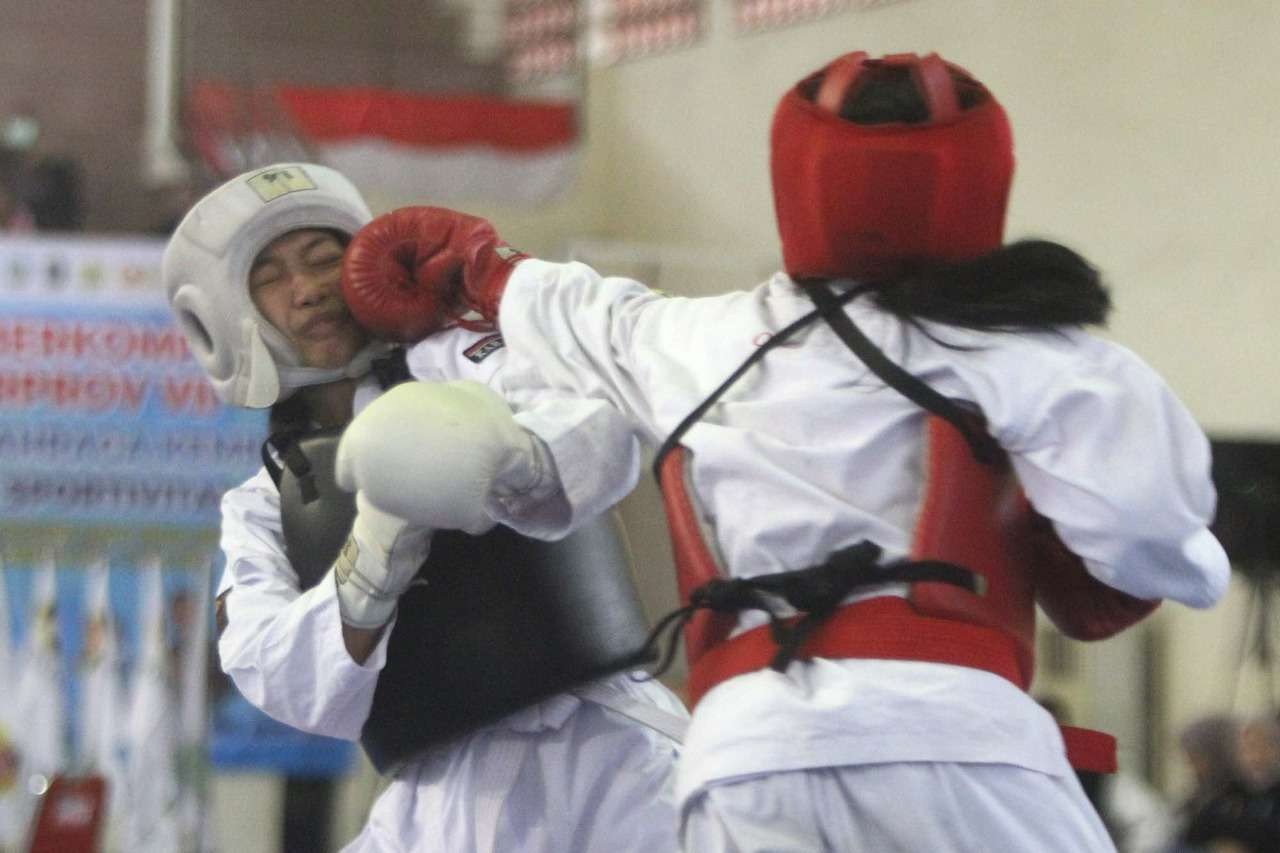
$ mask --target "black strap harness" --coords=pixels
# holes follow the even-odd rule
[[[278,489],[281,483],[282,467],[276,460],[277,454],[283,463],[298,481],[303,501],[308,504],[319,498],[319,491],[316,485],[311,463],[299,447],[298,443],[301,438],[321,434],[338,434],[342,429],[318,430],[307,424],[291,423],[271,433],[263,443],[260,450],[261,461]],[[386,355],[373,360],[370,369],[383,391],[413,378],[407,364],[407,351],[402,347],[396,347]]]
[[[769,614],[771,635],[778,647],[770,668],[784,672],[808,637],[857,588],[893,582],[944,582],[978,593],[980,578],[967,568],[946,562],[902,560],[880,565],[881,547],[865,540],[832,553],[824,562],[803,569],[744,578],[723,578],[707,582],[693,591],[688,604],[664,616],[650,634],[648,645],[656,648],[665,632],[671,633],[653,677],[663,674],[673,661],[678,633],[699,608],[727,614],[757,609]],[[855,286],[837,295],[825,280],[809,280],[802,283],[817,307],[789,324],[750,354],[711,395],[686,416],[660,446],[652,468],[657,478],[663,462],[685,435],[753,365],[820,317],[872,373],[914,403],[951,423],[965,438],[975,458],[984,464],[996,464],[1002,455],[998,444],[982,430],[975,416],[890,360],[845,313],[843,306],[871,289],[866,285]],[[779,599],[801,614],[799,620],[785,620],[777,603]]]

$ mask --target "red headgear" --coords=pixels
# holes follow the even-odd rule
[[[876,61],[857,51],[838,58],[785,93],[776,111],[771,133],[771,167],[776,216],[781,237],[785,271],[794,278],[825,277],[873,278],[892,274],[921,261],[960,261],[999,248],[1013,167],[1012,136],[1005,113],[994,97],[965,71],[933,54],[920,58],[913,54],[890,55]],[[917,123],[856,124],[839,116],[841,107],[877,69],[896,66],[908,69],[926,104],[928,119]],[[960,107],[960,93],[972,95],[975,101],[968,110]]]

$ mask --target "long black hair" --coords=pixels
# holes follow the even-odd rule
[[[943,324],[986,331],[1040,330],[1072,325],[1105,325],[1112,306],[1109,292],[1103,284],[1099,272],[1078,253],[1058,243],[1045,240],[1025,240],[1006,245],[977,258],[961,263],[932,265],[871,285],[871,296],[880,307],[906,320],[925,319]]]
[[[917,265],[914,269],[870,286],[875,301],[882,308],[906,320],[928,320],[944,324],[987,331],[1045,330],[1070,325],[1105,325],[1112,306],[1110,296],[1097,269],[1072,249],[1049,240],[1030,239],[1003,246],[975,259],[959,263]],[[873,65],[841,106],[840,117],[859,124],[926,122],[930,112],[909,70],[903,66]],[[985,89],[953,67],[951,72],[962,110],[977,106],[989,97]],[[812,80],[805,91],[812,98],[821,80]]]

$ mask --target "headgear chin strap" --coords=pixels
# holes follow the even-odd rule
[[[348,378],[358,378],[370,372],[374,360],[386,354],[391,348],[391,344],[380,341],[372,341],[354,355],[346,366],[335,368],[319,368],[300,366],[277,365],[276,369],[280,385],[285,391],[281,399],[294,390],[304,387],[322,384]]]
[[[935,55],[895,54],[874,61],[861,52],[844,55],[786,92],[776,109],[771,132],[771,169],[776,216],[782,244],[785,271],[794,278],[852,278],[866,280],[898,273],[919,262],[960,262],[1000,247],[1013,166],[1012,136],[1005,112],[988,90],[961,69]],[[927,119],[916,123],[857,124],[840,116],[841,107],[881,68],[907,68],[927,108]],[[969,109],[960,108],[962,89],[977,99]]]
[[[261,315],[249,295],[248,278],[253,259],[267,244],[288,232],[305,228],[332,229],[351,236],[373,218],[356,188],[340,173],[316,164],[283,163],[239,175],[208,194],[193,207],[175,231],[163,255],[162,274],[171,307],[197,361],[204,368],[218,397],[227,404],[255,408],[267,408],[302,387],[363,375],[387,345],[371,343],[343,367],[326,369],[304,367],[287,338]]]

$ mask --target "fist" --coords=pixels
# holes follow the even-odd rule
[[[368,405],[348,426],[338,446],[334,476],[341,489],[362,492],[370,503],[403,520],[437,529],[454,529],[478,535],[494,525],[486,509],[495,487],[514,477],[528,480],[527,470],[533,463],[532,438],[515,422],[504,400],[484,385],[469,380],[443,383],[408,382],[398,385]]]
[[[342,267],[342,292],[350,312],[363,327],[384,340],[413,343],[436,331],[461,322],[469,313],[478,313],[487,323],[496,323],[498,302],[514,264],[526,257],[502,243],[488,220],[442,208],[424,206],[401,208],[376,218],[357,232],[345,254]]]

